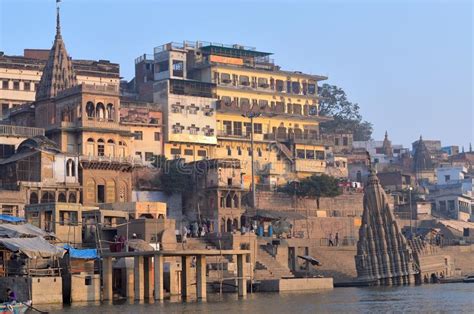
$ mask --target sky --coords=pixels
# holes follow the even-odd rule
[[[374,124],[373,139],[382,140],[386,129],[393,144],[409,146],[422,134],[424,139],[440,139],[443,146],[458,145],[468,148],[474,137],[473,66],[473,2],[468,0],[434,1],[423,0],[321,1],[276,0],[270,1],[229,1],[191,0],[187,1],[129,0],[62,0],[61,7],[62,34],[69,54],[75,59],[104,59],[121,64],[121,76],[128,80],[133,79],[135,58],[144,53],[152,53],[154,47],[173,41],[197,40],[230,44],[236,43],[254,47],[262,51],[273,52],[275,61],[284,69],[329,76],[326,83],[337,85],[345,90],[350,101],[359,103],[363,117]],[[10,55],[21,55],[24,48],[50,48],[54,39],[55,25],[55,0],[0,0],[0,50]]]

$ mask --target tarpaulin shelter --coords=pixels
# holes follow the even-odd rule
[[[24,222],[25,222],[25,219],[9,215],[5,215],[1,214],[0,217],[0,221],[4,221],[13,223]]]
[[[0,244],[9,250],[15,252],[20,252],[24,254],[29,258],[34,258],[39,257],[44,258],[57,257],[62,258],[66,252],[63,248],[59,248],[51,244],[43,238],[39,237],[32,238],[0,238]]]
[[[65,249],[69,252],[69,256],[72,258],[77,259],[97,259],[99,258],[98,254],[97,249],[78,249],[74,248],[71,246],[66,244],[65,246],[64,244],[64,249]]]
[[[50,236],[53,234],[48,233],[37,227],[31,224],[26,223],[24,224],[15,224],[5,223],[0,225],[0,237],[17,238],[28,236],[33,236],[33,237],[37,236],[42,237]]]

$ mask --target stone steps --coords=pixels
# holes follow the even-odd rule
[[[259,280],[266,279],[279,279],[283,277],[294,277],[293,273],[289,269],[289,268],[282,265],[275,260],[266,250],[259,246],[257,254],[257,268],[255,272],[255,278]]]

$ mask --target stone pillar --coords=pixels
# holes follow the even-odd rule
[[[126,267],[126,297],[130,299],[134,299],[134,269],[132,268]],[[126,261],[129,257],[125,257],[124,259],[125,261],[125,265],[127,264]]]
[[[191,293],[190,289],[191,287],[191,261],[192,257],[190,256],[182,256],[182,262],[181,283],[181,295],[184,299],[185,298],[189,297]]]
[[[154,258],[154,296],[155,300],[163,300],[164,298],[164,284],[163,263],[163,256],[161,255],[155,255]],[[170,268],[170,279],[172,275]]]
[[[143,260],[144,260],[143,256],[135,256],[134,259],[134,288],[135,300],[143,300],[144,298],[144,264]]]
[[[112,265],[112,257],[104,257],[102,261],[103,275],[103,300],[112,300],[113,298],[113,291],[112,270],[113,272]]]
[[[196,269],[196,280],[197,298],[200,299],[206,299],[207,296],[206,291],[206,256],[204,255],[199,255],[195,258],[197,258]]]
[[[153,297],[154,282],[153,277],[154,268],[152,265],[152,257],[148,256],[144,258],[144,294],[146,299],[152,299]]]
[[[245,259],[244,260],[245,255],[241,254],[240,254],[238,255],[237,256],[237,260],[238,280],[238,295],[241,296],[246,296],[247,294],[247,281],[245,277],[244,265]]]

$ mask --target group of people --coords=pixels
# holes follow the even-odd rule
[[[183,227],[182,234],[182,238],[184,242],[186,238],[194,238],[203,237],[208,233],[209,233],[211,228],[211,224],[210,220],[203,220],[201,223],[195,222],[189,224],[188,226],[184,225]]]
[[[337,231],[334,238],[332,232],[329,236],[328,241],[328,246],[339,246],[339,235]]]

